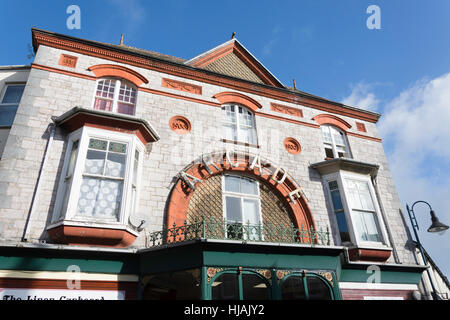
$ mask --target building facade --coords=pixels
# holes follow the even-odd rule
[[[285,86],[235,38],[189,60],[126,46],[102,43],[36,29],[31,29],[35,57],[30,66],[1,67],[0,140],[0,286],[3,299],[264,299],[412,299],[419,286],[424,267],[418,262],[376,126],[379,114],[334,102]]]

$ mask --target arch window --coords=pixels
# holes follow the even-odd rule
[[[322,138],[325,150],[326,156],[328,158],[351,158],[351,157],[347,140],[346,135],[342,130],[336,127],[329,125],[322,125],[321,128],[322,134]]]
[[[226,140],[241,142],[256,145],[257,141],[256,129],[254,113],[248,109],[242,106],[234,104],[229,104],[222,106],[223,115],[222,120],[223,135]]]
[[[131,115],[135,115],[135,109],[137,92],[136,87],[126,80],[110,78],[99,79],[96,89],[93,109],[102,110]]]
[[[329,284],[318,276],[310,274],[306,274],[302,275],[298,274],[293,274],[284,278],[281,285],[281,296],[282,300],[333,300],[334,298],[332,290]]]
[[[225,271],[218,275],[211,283],[211,296],[212,300],[267,300],[271,298],[270,291],[270,287],[266,280],[257,273],[250,271],[246,271],[238,272],[229,270],[231,271]]]

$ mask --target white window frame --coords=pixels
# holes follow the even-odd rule
[[[16,105],[16,103],[2,103],[2,102],[4,98],[8,87],[11,86],[23,86],[25,90],[26,83],[20,82],[11,82],[9,83],[5,83],[0,96],[0,108],[8,106],[12,106]],[[0,128],[8,128],[12,126],[12,122],[11,125],[0,125]],[[17,108],[19,107],[21,99],[20,99],[18,103],[17,102]],[[17,114],[17,110],[16,108],[16,112]]]
[[[327,157],[325,147],[325,143],[328,143],[323,140],[323,136],[322,127],[326,127],[329,128],[332,142],[332,146],[333,158],[340,158],[338,153],[337,146],[343,146],[345,149],[345,157],[342,158],[352,158],[352,156],[349,145],[347,137],[347,134],[341,129],[335,126],[328,124],[324,124],[320,126],[320,127],[322,138],[323,147],[325,152],[325,156]],[[341,134],[342,134],[344,142],[344,145],[340,145],[336,143],[333,133],[331,130],[335,130]]]
[[[237,198],[240,198],[241,203],[241,207],[242,225],[247,225],[248,221],[244,221],[243,203],[244,199],[250,199],[258,201],[258,211],[259,225],[263,226],[262,212],[261,201],[260,188],[259,181],[250,177],[244,175],[232,174],[226,174],[222,175],[221,183],[222,187],[222,197],[223,217],[224,221],[228,222],[227,216],[226,197],[229,196]],[[226,191],[225,186],[225,180],[227,176],[231,176],[235,177],[244,178],[254,181],[256,183],[257,193],[256,195]],[[243,234],[243,239],[246,240],[246,233]],[[234,223],[234,221],[230,221],[229,223]],[[263,240],[262,238],[258,240]],[[263,234],[260,236],[263,237]]]
[[[231,141],[234,141],[251,145],[258,145],[258,138],[257,134],[256,125],[255,113],[250,109],[242,105],[233,103],[228,103],[221,106],[222,116],[221,121],[223,139],[227,139],[225,133],[225,128],[224,130],[225,125],[232,125],[236,127],[236,139]],[[239,114],[238,109],[241,108],[246,111],[250,112],[252,116],[252,126],[245,125],[240,123]],[[252,133],[254,136],[254,142],[248,142],[242,139],[240,132],[240,127],[244,127],[251,128]],[[227,111],[222,109],[222,108],[231,106],[235,106],[235,110],[234,114],[236,122],[234,123],[225,121],[226,118],[223,113]]]
[[[99,82],[105,80],[111,80],[115,81],[115,86],[113,99],[112,110],[106,112],[109,112],[127,115],[130,116],[135,116],[136,114],[136,108],[138,100],[138,89],[134,84],[127,80],[119,78],[109,77],[105,77],[97,79],[93,96],[92,104],[92,109],[97,110],[99,110],[94,108],[96,99],[99,98],[97,99],[112,100],[108,98],[98,97],[97,96],[97,90]],[[118,104],[118,100],[120,91],[120,87],[122,83],[122,81],[133,87],[136,91],[135,102],[133,108],[134,111],[132,115],[117,112]],[[105,110],[100,110],[102,111],[107,111]]]
[[[335,212],[328,183],[332,181],[337,181],[348,227],[350,238],[353,244],[358,247],[371,248],[381,248],[389,247],[389,243],[385,226],[376,194],[370,176],[341,170],[335,173],[327,175],[323,177],[323,182],[326,186],[328,197],[333,213]],[[346,179],[350,179],[357,180],[368,183],[369,190],[375,211],[375,216],[379,225],[381,242],[367,241],[360,240],[360,238],[357,229],[354,224],[355,223],[353,218],[352,209],[349,204],[348,197],[348,188]],[[337,220],[335,220],[336,225],[337,227]],[[341,242],[342,245],[347,244]]]
[[[143,156],[145,148],[142,142],[134,134],[130,134],[88,127],[82,127],[69,135],[65,158],[59,183],[55,205],[53,213],[52,224],[62,221],[66,221],[75,222],[92,226],[98,225],[115,227],[121,225],[128,225],[128,218],[133,214],[132,209],[136,212],[139,205],[139,195],[141,180],[141,175]],[[127,144],[126,164],[121,202],[121,205],[117,220],[103,219],[98,219],[77,215],[78,202],[80,194],[80,190],[87,152],[90,139],[98,139]],[[69,165],[73,143],[78,140],[78,148],[72,180],[69,186],[65,184],[66,174]],[[132,179],[135,151],[136,149],[140,153],[137,172],[136,201],[133,207],[132,202]],[[66,212],[61,212],[63,205],[65,189],[69,188],[69,194]]]

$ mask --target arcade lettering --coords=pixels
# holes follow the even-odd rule
[[[213,155],[202,156],[200,163],[203,168],[211,175],[213,172],[210,166],[220,172],[220,166],[224,164],[224,157],[230,168],[236,168],[241,166],[242,162],[239,161],[236,156],[232,157],[232,151],[225,151],[225,158],[223,154],[218,157],[214,158]],[[263,176],[263,170],[273,166],[267,163],[263,167],[261,164],[261,159],[259,155],[254,155],[252,160],[250,162],[250,157],[245,157],[246,161],[245,166],[254,171],[261,176]],[[283,184],[288,176],[288,172],[285,168],[278,166],[273,172],[269,172],[270,180],[274,181],[277,184]],[[194,190],[196,189],[195,185],[198,183],[203,183],[201,179],[190,174],[184,171],[179,174],[181,179],[185,182],[190,189]],[[296,198],[302,198],[303,193],[300,187],[296,186],[295,190],[289,192],[288,196],[291,202],[294,204],[296,203]]]

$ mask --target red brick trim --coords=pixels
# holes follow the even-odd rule
[[[282,105],[275,103],[271,102],[270,104],[271,106],[271,110],[277,112],[279,112],[285,114],[302,118],[303,117],[303,113],[301,109],[291,107]]]
[[[330,124],[335,126],[341,129],[345,132],[351,128],[350,124],[344,120],[336,116],[327,114],[321,114],[311,118],[314,120],[320,125],[326,124]]]
[[[357,130],[363,132],[367,132],[366,128],[364,123],[359,122],[355,122],[356,124]]]
[[[202,180],[205,180],[212,176],[221,174],[225,172],[236,172],[248,174],[261,181],[265,182],[270,188],[284,199],[294,220],[296,228],[302,226],[305,228],[316,228],[312,214],[305,198],[301,197],[296,199],[295,204],[290,201],[288,194],[297,189],[297,185],[287,177],[282,184],[278,184],[271,179],[271,174],[264,174],[260,175],[256,166],[253,170],[249,169],[248,159],[243,159],[242,156],[235,159],[240,165],[237,167],[232,167],[226,160],[219,166],[220,170],[218,170],[211,165],[209,167],[212,173],[211,175],[202,164],[195,164],[185,171],[188,174]],[[171,226],[175,224],[179,226],[183,225],[186,220],[188,206],[190,199],[195,191],[189,188],[182,179],[179,179],[171,191],[167,212],[166,225]]]
[[[301,146],[299,142],[295,139],[291,137],[289,137],[284,140],[283,144],[285,148],[289,153],[294,154],[299,154],[301,151]]]
[[[77,63],[78,57],[73,56],[65,54],[61,54],[58,65],[69,67],[71,68],[75,68]]]
[[[178,90],[187,92],[200,95],[202,94],[202,87],[200,86],[184,82],[171,79],[163,78],[162,81],[161,85],[166,88]]]
[[[212,97],[217,99],[220,103],[220,104],[233,103],[237,103],[249,108],[250,109],[255,112],[256,111],[262,108],[262,107],[258,102],[253,99],[252,98],[240,93],[234,92],[222,92],[217,94],[216,94]]]
[[[180,99],[188,101],[202,104],[217,107],[221,107],[220,103],[213,102],[202,99],[184,96],[176,94],[148,88],[140,87],[137,90],[149,93],[156,94],[169,97],[176,99]],[[98,78],[83,74],[51,67],[43,66],[38,64],[32,63],[32,68],[43,70],[76,77],[94,81]],[[315,128],[320,128],[320,126],[316,124],[306,122],[282,117],[274,115],[261,112],[255,112],[255,115],[296,124],[310,127]],[[366,139],[378,142],[382,142],[381,139],[355,133],[347,132],[347,135],[351,135],[359,138]]]
[[[302,105],[327,112],[338,114],[374,123],[378,121],[380,115],[346,107],[338,103],[329,102],[324,99],[302,96],[287,91],[274,88],[259,86],[244,80],[234,79],[225,76],[188,68],[170,63],[146,58],[129,53],[119,52],[110,48],[102,47],[87,43],[88,41],[77,40],[43,32],[38,30],[33,30],[33,43],[36,51],[40,44],[52,47],[110,60],[122,63],[126,63],[134,66],[185,78],[255,94],[273,99]]]
[[[175,133],[182,134],[186,134],[190,132],[191,130],[191,125],[190,121],[186,118],[182,116],[173,116],[169,121],[169,126]]]
[[[116,77],[125,79],[132,83],[138,87],[144,83],[148,83],[148,80],[143,76],[137,72],[128,68],[122,66],[109,64],[102,64],[96,65],[87,68],[94,73],[97,78],[108,77]]]

